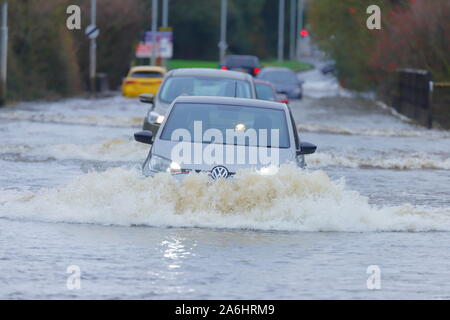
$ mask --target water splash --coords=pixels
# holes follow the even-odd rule
[[[416,153],[404,154],[400,153],[387,155],[383,154],[377,157],[362,157],[357,154],[346,153],[344,156],[333,152],[318,152],[307,157],[308,165],[314,168],[320,168],[333,166],[336,167],[361,168],[371,168],[395,170],[410,170],[425,169],[446,170],[450,170],[450,158],[424,153]]]
[[[259,230],[328,231],[415,231],[450,230],[450,208],[435,209],[414,207],[408,204],[402,206],[378,208],[370,205],[368,199],[355,191],[347,190],[343,181],[332,181],[324,171],[304,171],[288,165],[282,167],[275,176],[263,176],[247,171],[240,172],[232,179],[211,183],[206,175],[193,174],[180,182],[167,174],[161,174],[153,178],[143,178],[138,171],[121,168],[114,168],[101,173],[94,172],[81,176],[67,185],[59,188],[44,189],[35,193],[6,190],[0,191],[0,217],[41,220],[59,222],[91,223],[109,225],[137,225],[183,227],[239,228]]]
[[[382,128],[378,129],[374,128],[349,128],[337,126],[319,124],[317,123],[303,123],[297,126],[298,130],[306,132],[331,133],[333,134],[350,135],[375,136],[380,137],[421,137],[426,138],[441,139],[450,138],[450,131],[440,130],[429,130],[423,129],[421,130],[418,128],[406,130],[400,129],[386,129]]]

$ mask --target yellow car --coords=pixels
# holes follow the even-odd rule
[[[122,88],[122,92],[123,96],[132,98],[137,97],[141,94],[146,93],[150,93],[156,95],[157,92],[167,71],[165,68],[156,66],[137,66],[131,68],[127,76],[123,81]]]

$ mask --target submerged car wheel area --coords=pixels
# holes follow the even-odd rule
[[[238,169],[255,169],[263,174],[270,172],[269,168],[277,168],[284,163],[294,163],[301,168],[305,166],[304,156],[315,152],[316,146],[310,143],[300,142],[294,119],[290,110],[286,104],[261,100],[223,97],[193,96],[180,96],[173,101],[156,135],[152,131],[145,130],[135,134],[135,141],[153,145],[143,166],[143,174],[151,176],[159,172],[167,172],[182,177],[191,172],[205,172],[213,179],[227,178],[234,175]]]

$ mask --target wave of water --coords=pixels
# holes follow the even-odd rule
[[[111,139],[100,143],[91,145],[64,144],[35,147],[24,145],[18,145],[2,146],[0,156],[4,154],[8,155],[9,160],[11,154],[16,155],[18,159],[50,160],[48,159],[63,160],[70,160],[121,161],[143,162],[148,152],[149,146],[124,139]],[[387,155],[364,157],[359,154],[346,152],[341,154],[334,152],[318,152],[307,156],[307,162],[310,167],[314,168],[335,167],[358,168],[372,168],[396,170],[432,169],[441,170],[450,170],[450,158],[442,155],[437,155],[426,153],[391,153]]]
[[[84,160],[111,161],[143,161],[147,155],[149,148],[147,145],[123,139],[110,139],[99,143],[90,145],[68,144],[62,144],[42,146],[14,145],[1,146],[1,150],[0,154],[15,155],[22,159],[28,158],[37,159],[73,160],[71,159]]]
[[[193,174],[181,182],[166,174],[161,174],[153,178],[144,178],[135,170],[120,168],[110,169],[103,173],[94,172],[81,176],[67,185],[59,188],[43,189],[35,193],[6,190],[0,191],[0,217],[57,222],[90,223],[108,225],[138,225],[155,226],[233,228],[263,230],[322,231],[347,231],[354,232],[377,231],[415,231],[450,230],[450,208],[435,209],[414,207],[407,204],[401,206],[380,208],[370,205],[367,198],[352,190],[347,190],[343,181],[332,181],[324,171],[304,171],[291,166],[283,166],[275,176],[263,176],[245,171],[237,174],[234,179],[220,180],[212,184],[205,175]]]
[[[118,117],[102,115],[72,115],[48,113],[38,113],[27,111],[13,111],[9,112],[4,112],[0,113],[0,119],[37,122],[50,123],[78,124],[82,125],[103,126],[126,127],[137,127],[142,124],[143,118],[141,117]]]
[[[353,168],[371,168],[397,170],[433,169],[438,170],[450,170],[450,158],[445,158],[425,153],[417,153],[389,155],[390,156],[384,155],[377,157],[362,157],[356,154],[351,154],[347,153],[344,155],[334,153],[322,152],[317,152],[317,153],[307,156],[307,164],[315,168],[318,168],[330,166]]]
[[[374,128],[349,128],[337,126],[326,125],[315,123],[303,123],[297,126],[298,130],[306,132],[331,133],[333,134],[350,135],[377,136],[382,137],[413,137],[436,138],[450,138],[450,131],[438,130],[421,130],[417,128],[409,130],[399,129],[388,129],[382,128],[378,129]]]

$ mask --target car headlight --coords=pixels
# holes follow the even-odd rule
[[[173,174],[181,173],[181,168],[179,164],[168,159],[154,155],[152,155],[149,162],[149,169],[156,172],[167,172]]]
[[[147,116],[148,122],[151,123],[161,124],[164,120],[164,116],[159,114],[159,113],[152,111],[150,111]]]

